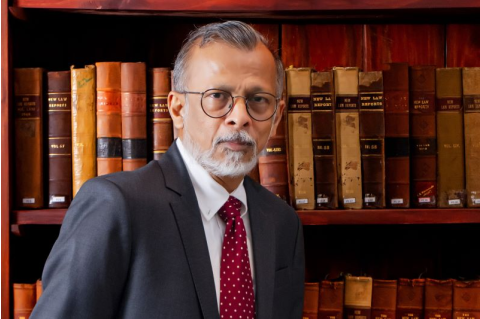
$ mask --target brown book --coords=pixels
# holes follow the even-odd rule
[[[480,280],[476,280],[474,281],[458,281],[454,282],[453,287],[453,319],[480,319]]]
[[[372,319],[396,319],[397,290],[397,280],[382,280],[376,279],[373,280],[372,301]]]
[[[36,303],[36,284],[25,284],[13,283],[13,319],[28,319],[30,316]]]
[[[99,176],[115,172],[122,171],[122,138],[121,93],[121,62],[96,62],[97,74],[97,135],[97,175]]]
[[[335,92],[336,136],[338,187],[339,205],[343,208],[348,208],[361,209],[363,204],[362,195],[361,154],[360,148],[359,125],[358,81],[358,75],[359,69],[355,67],[335,67],[334,70]]]
[[[446,280],[442,280],[428,279],[427,277],[425,285],[425,312],[424,319],[452,319],[453,301],[453,284],[454,280],[450,279]]]
[[[47,72],[48,81],[47,88],[48,101],[47,104],[48,114],[47,118],[48,124],[48,176],[49,180],[48,185],[48,208],[68,208],[72,199],[72,150],[71,103],[71,71],[61,71],[59,72]]]
[[[402,278],[398,280],[397,287],[397,298],[396,319],[423,319],[424,315],[424,303],[425,283],[425,279],[408,279]]]
[[[466,198],[465,196],[464,147],[463,124],[462,81],[462,77],[461,68],[438,68],[436,71],[436,86],[437,148],[438,152],[437,163],[437,205],[442,208],[453,207],[464,207]]]
[[[383,93],[383,79],[382,72],[359,72],[360,136],[360,141],[362,160],[362,180],[363,202],[364,208],[385,208],[386,204],[385,199],[385,157],[384,150],[385,128]]]
[[[96,141],[95,92],[95,65],[88,65],[83,68],[75,68],[71,65],[71,82],[72,104],[72,169],[73,191],[73,198],[86,180],[96,176]]]
[[[312,101],[312,139],[314,159],[315,181],[315,189],[316,209],[329,209],[338,208],[337,168],[336,165],[335,130],[334,95],[333,72],[312,72],[312,85],[311,89]]]
[[[345,319],[371,319],[372,295],[372,277],[361,277],[345,276],[345,296],[344,303]]]
[[[123,164],[122,166],[124,171],[131,171],[141,167],[147,164],[147,136],[146,103],[146,66],[144,62],[136,63],[121,63],[121,88],[122,132],[122,150]]]
[[[304,302],[302,319],[318,319],[318,312],[319,290],[319,283],[317,282],[315,283],[305,283],[304,292]]]
[[[463,91],[464,113],[465,158],[466,187],[467,207],[480,207],[480,166],[477,164],[480,163],[480,145],[479,141],[480,131],[480,66],[473,68],[463,68]]]
[[[411,178],[412,202],[414,207],[436,207],[436,192],[437,188],[436,177],[436,148],[437,144],[436,137],[435,94],[435,66],[414,66],[410,68],[410,114],[411,168]]]
[[[311,97],[310,93],[311,87],[311,68],[288,68],[286,72],[288,104],[287,113],[289,153],[290,171],[291,177],[292,193],[293,197],[292,202],[297,209],[315,209],[313,153],[312,140],[312,126]]]
[[[173,126],[171,117],[168,110],[168,95],[171,89],[171,68],[154,68],[149,70],[148,91],[148,109],[149,139],[148,148],[149,152],[152,152],[152,158],[155,160],[159,160],[163,154],[167,151],[173,141]]]
[[[18,208],[41,208],[44,204],[43,153],[43,69],[39,68],[15,68],[14,73],[14,133],[15,185],[15,206]]]
[[[35,285],[36,289],[36,300],[38,303],[38,301],[41,296],[43,292],[43,285],[41,280],[40,279],[38,280],[37,281]]]
[[[258,183],[260,183],[259,170],[259,166],[257,161],[257,165],[249,172],[248,176],[253,180]]]
[[[280,121],[275,134],[270,137],[264,150],[259,155],[258,160],[260,184],[280,198],[284,199],[288,204],[289,200],[288,173],[288,169],[286,145],[286,115],[282,113],[282,118]]]
[[[410,205],[410,163],[409,128],[409,88],[408,63],[387,63],[383,72],[384,92],[385,120],[385,153],[386,185],[387,207],[394,208],[408,208]]]
[[[345,285],[343,281],[331,281],[325,280],[320,283],[319,296],[319,300],[318,319],[343,319],[344,293],[344,289]]]

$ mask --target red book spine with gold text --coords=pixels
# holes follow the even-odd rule
[[[425,290],[425,305],[424,303],[425,311],[424,319],[452,319],[453,301],[453,286],[454,280],[452,279],[444,280],[426,279]]]
[[[480,319],[480,280],[476,280],[474,281],[458,281],[453,284],[453,319]]]
[[[319,300],[318,319],[343,319],[344,293],[345,283],[342,281],[331,281],[325,280],[320,283],[319,296]]]
[[[28,319],[30,316],[36,303],[36,284],[25,284],[13,283],[13,319]]]
[[[315,283],[305,283],[304,292],[304,302],[302,319],[318,319],[318,312],[319,290],[319,283],[317,282]]]
[[[400,278],[397,283],[397,296],[396,319],[424,319],[424,306],[425,284],[425,279],[410,279]]]
[[[372,304],[372,319],[396,319],[397,290],[397,280],[385,280],[373,279]]]

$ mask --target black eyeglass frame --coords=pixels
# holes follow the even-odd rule
[[[230,112],[231,112],[235,103],[235,99],[239,97],[244,98],[248,115],[254,120],[260,122],[268,121],[276,114],[278,107],[278,101],[282,99],[272,94],[267,92],[258,92],[254,94],[260,93],[269,95],[275,98],[275,107],[273,112],[271,116],[266,119],[259,120],[254,117],[250,114],[248,102],[248,97],[239,95],[235,96],[232,95],[231,92],[215,88],[211,88],[206,90],[202,92],[188,91],[182,91],[177,93],[184,94],[198,94],[202,95],[201,98],[201,107],[203,112],[208,116],[212,118],[221,118],[225,116]],[[210,91],[218,91],[226,93],[231,96],[232,103],[228,109],[226,113],[220,116],[212,116],[206,112],[203,106],[203,98],[205,94]]]

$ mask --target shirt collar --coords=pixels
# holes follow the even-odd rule
[[[242,203],[241,214],[241,218],[247,211],[247,205],[246,194],[243,182],[243,180],[235,190],[230,195],[226,189],[213,179],[209,173],[197,162],[183,145],[182,141],[178,138],[176,141],[177,146],[185,164],[194,188],[200,210],[205,219],[209,220],[215,216],[218,211],[228,199],[229,196],[234,196]]]

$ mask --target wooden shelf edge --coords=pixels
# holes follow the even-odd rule
[[[297,211],[303,225],[370,225],[423,224],[457,224],[480,223],[480,209],[469,209],[466,208],[462,209],[373,209],[351,210],[301,210]]]
[[[14,225],[61,225],[65,216],[67,209],[40,209],[36,210],[13,210],[11,218],[11,224]]]

